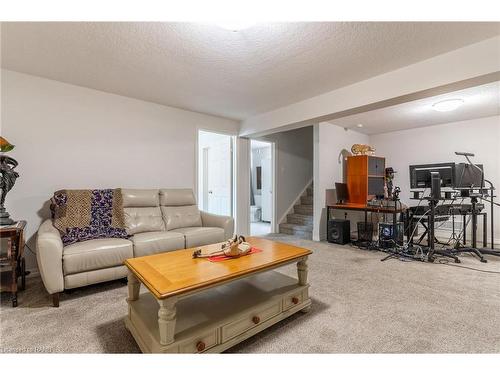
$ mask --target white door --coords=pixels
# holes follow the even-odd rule
[[[205,165],[206,189],[205,195],[207,198],[206,206],[207,211],[214,214],[231,216],[231,193],[232,167],[231,136],[226,136],[207,147],[206,155],[207,161]]]
[[[264,158],[261,162],[262,172],[262,176],[261,203],[262,221],[270,222],[272,215],[272,193],[273,195],[272,186],[272,169],[271,158]]]

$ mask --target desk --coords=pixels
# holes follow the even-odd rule
[[[365,215],[365,222],[367,222],[367,213],[370,212],[380,213],[391,214],[395,216],[396,214],[405,212],[407,209],[407,207],[403,205],[397,208],[393,207],[381,206],[373,206],[365,204],[351,203],[346,203],[342,204],[335,204],[327,206],[327,222],[330,218],[330,209],[344,210],[359,211],[364,211]]]
[[[339,204],[327,205],[327,226],[330,219],[330,210],[333,209],[341,210],[360,211],[364,211],[364,221],[366,226],[368,220],[367,216],[369,212],[392,214],[393,216],[393,221],[394,227],[396,224],[396,217],[398,213],[403,213],[407,210],[406,206],[398,204],[398,207],[378,206],[373,206],[365,204],[353,203],[345,203]]]
[[[6,264],[10,266],[12,272],[7,272],[1,273],[0,282],[0,289],[3,291],[10,291],[12,294],[12,306],[17,307],[17,293],[18,289],[17,282],[18,277],[21,276],[21,290],[25,290],[25,274],[24,245],[24,230],[26,226],[26,221],[18,221],[17,223],[10,225],[0,226],[0,238],[7,238],[7,243],[6,252],[2,251],[0,254],[0,261],[2,265]]]
[[[452,220],[452,235],[451,239],[455,240],[458,237],[455,237],[455,216],[462,216],[463,220],[462,221],[463,225],[461,230],[462,234],[462,242],[465,247],[466,245],[467,216],[472,215],[472,212],[460,209],[461,204],[454,205],[447,205],[448,211],[441,210],[441,213],[435,214],[435,222],[442,221],[447,221],[451,216]],[[408,217],[409,224],[416,222],[420,222],[424,228],[424,232],[420,237],[416,243],[419,245],[427,234],[428,246],[431,240],[430,233],[427,223],[428,223],[430,214],[416,214],[411,211],[414,207],[410,207],[410,212],[412,212]],[[482,232],[483,247],[487,248],[487,212],[478,212],[477,215],[483,217],[483,234]],[[476,229],[473,226],[472,231],[472,248],[477,248],[477,239],[475,233]],[[445,244],[439,241],[434,236],[434,242],[441,244]],[[408,240],[413,244],[413,235]],[[423,210],[427,210],[428,207],[420,206]],[[460,242],[457,242],[455,246],[458,246]],[[438,208],[443,206],[441,204]]]

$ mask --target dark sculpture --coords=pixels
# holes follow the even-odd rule
[[[5,200],[7,194],[13,187],[19,175],[14,169],[18,166],[18,162],[14,159],[2,153],[0,156],[0,172],[1,176],[0,181],[0,187],[1,191],[0,200],[0,225],[7,225],[15,223],[10,217],[4,206]],[[15,147],[9,143],[2,137],[0,137],[0,152],[6,152],[11,150]]]

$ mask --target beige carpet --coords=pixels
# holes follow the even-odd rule
[[[395,259],[382,262],[383,253],[360,250],[349,246],[340,246],[297,239],[291,236],[277,235],[271,238],[309,248],[314,251],[309,263],[309,279],[311,286],[312,310],[306,314],[299,313],[230,349],[229,352],[254,353],[377,353],[500,352],[500,258],[488,256],[489,264],[483,264],[470,256],[463,256],[461,266],[415,262],[403,262]],[[83,288],[62,295],[60,308],[52,308],[39,276],[28,277],[27,290],[19,294],[19,307],[12,309],[8,293],[2,293],[0,316],[0,352],[92,352],[96,353],[139,352],[138,348],[122,321],[127,311],[125,299],[128,292],[125,284],[119,281]],[[282,269],[285,274],[296,275],[295,267],[290,266]]]

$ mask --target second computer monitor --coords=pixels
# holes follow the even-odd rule
[[[484,184],[484,178],[483,165],[479,164],[475,166],[470,164],[461,163],[457,163],[455,170],[455,181],[456,179],[455,188],[461,190],[479,189],[483,188]]]
[[[455,187],[455,163],[451,162],[449,163],[442,163],[419,165],[412,165],[409,167],[410,175],[410,185],[411,189],[427,188],[431,188],[431,172],[435,172],[439,173],[441,181],[441,187]]]

